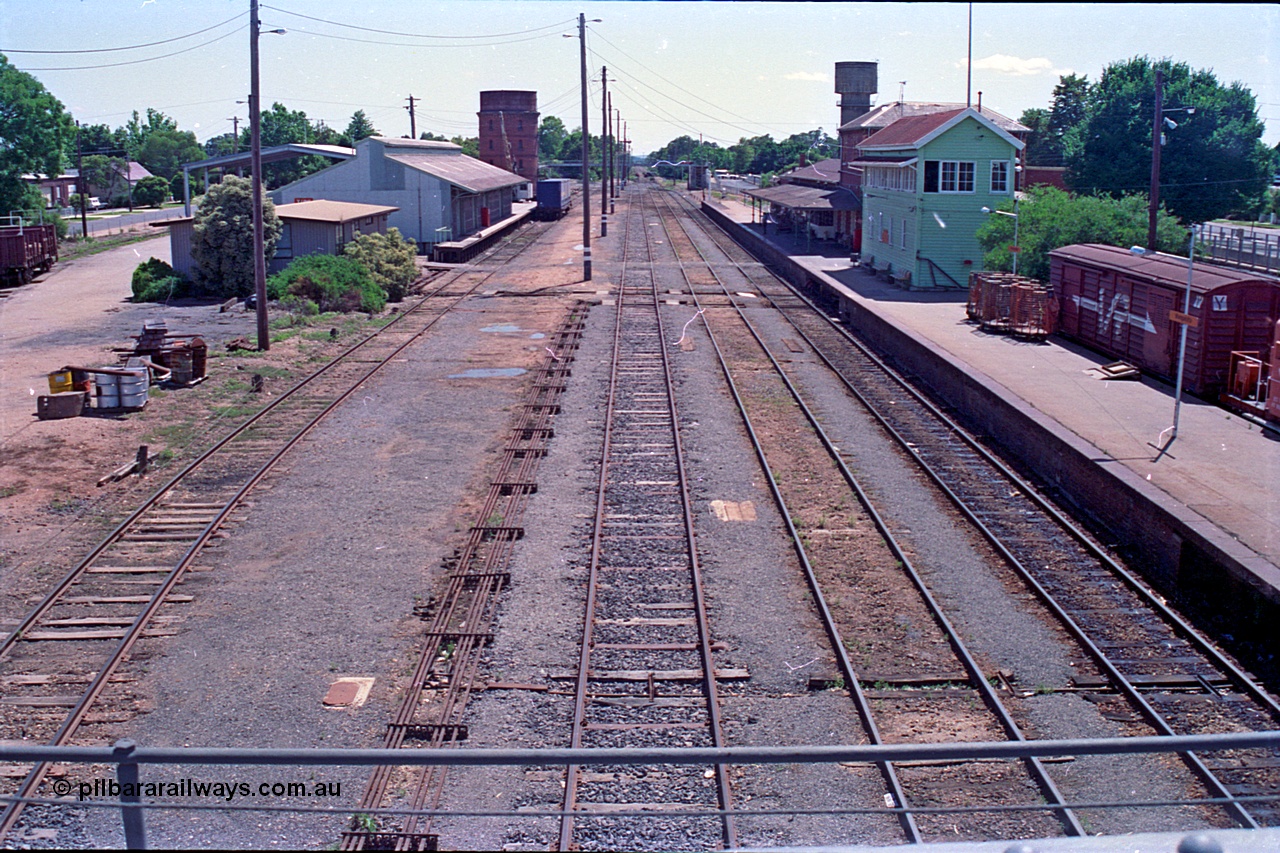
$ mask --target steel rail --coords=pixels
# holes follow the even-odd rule
[[[1125,697],[1162,736],[1173,736],[1177,733],[1119,668],[1005,543],[950,486],[943,477],[848,378],[825,354],[817,343],[775,302],[775,307],[886,431],[920,467],[962,514],[984,537],[1070,633]],[[1103,562],[1101,552],[1069,522],[1039,498],[1033,489],[992,457],[952,421],[845,330],[835,326],[806,296],[784,282],[787,288],[823,317],[826,323],[852,344],[893,382],[919,402],[968,446],[975,450],[1033,499],[1040,508],[1074,534],[1091,555]],[[1189,768],[1219,799],[1228,803],[1227,810],[1236,822],[1246,828],[1258,828],[1259,824],[1235,798],[1213,771],[1193,752],[1178,753]],[[1258,691],[1263,690],[1228,663],[1227,670]],[[1262,692],[1268,707],[1275,707],[1275,701]],[[1175,616],[1178,625],[1199,636]],[[1161,611],[1169,612],[1167,607],[1155,601]],[[755,280],[739,265],[749,280]],[[1215,650],[1215,659],[1223,659]],[[1115,564],[1107,558],[1108,567]]]
[[[941,608],[910,559],[858,480],[842,459],[833,442],[787,373],[707,258],[690,237],[690,243],[719,285],[743,324],[764,354],[802,412],[844,479],[872,520],[874,525],[927,607],[988,708],[997,718],[1008,736],[1016,741],[1026,741],[1025,736],[1009,711],[1000,700],[986,675]],[[1030,758],[1025,762],[1031,775],[1070,835],[1083,836],[1087,833],[1073,812],[1065,806],[1065,799],[1038,759]],[[839,635],[832,616],[823,603],[822,619],[831,621],[832,629]],[[860,685],[855,672],[850,671],[850,682]],[[714,342],[709,322],[704,315],[703,322]],[[728,377],[728,365],[722,361],[722,367]],[[843,642],[837,642],[843,656]],[[694,301],[699,301],[691,286]],[[796,538],[797,548],[804,549]],[[784,504],[781,509],[789,517]]]
[[[910,559],[858,480],[846,464],[818,419],[730,290],[723,282],[701,250],[689,240],[721,287],[730,304],[768,359],[808,421],[843,478],[856,495],[912,583],[915,587],[990,710],[994,713],[1008,736],[1017,741],[1027,740],[1020,728],[996,693],[987,676],[957,632]],[[1035,758],[1027,760],[1028,769],[1045,796],[1053,805],[1068,834],[1078,836],[1088,835],[1074,814],[1064,806],[1065,800],[1043,765]],[[704,324],[709,325],[704,315]]]
[[[253,487],[323,419],[352,395],[396,356],[415,343],[454,307],[491,277],[493,273],[479,280],[476,284],[370,368],[362,372],[346,390],[316,414],[259,467],[202,529],[132,623],[65,718],[50,742],[59,746],[72,737],[122,661],[136,643],[201,550]],[[456,276],[422,299],[415,305],[313,373],[238,427],[178,473],[121,524],[58,585],[56,596],[51,593],[22,624],[7,640],[3,649],[8,649],[20,639],[25,629],[36,623],[95,561],[170,490],[218,452],[304,388],[423,306],[455,281]],[[28,773],[19,789],[21,798],[30,796],[47,775],[52,765],[38,763]],[[21,813],[21,803],[8,805],[0,817],[0,841],[7,837]]]
[[[1040,494],[1038,490],[994,454],[849,331],[829,319],[827,313],[808,296],[786,280],[778,280],[790,295],[802,301],[815,313],[824,318],[829,330],[839,335],[889,377],[918,404],[946,426],[953,435],[1009,481],[1085,550],[1160,615],[1181,638],[1191,643],[1242,690],[1266,709],[1276,722],[1280,724],[1280,702],[1237,665],[1136,576],[1113,558],[1072,520]],[[717,234],[741,251],[748,251],[712,223],[714,230],[708,229],[714,241]],[[834,370],[838,370],[816,345],[810,342],[818,354]],[[750,272],[739,262],[734,262],[748,279],[755,281]]]
[[[606,496],[613,450],[613,429],[620,378],[627,279],[627,258],[633,229],[628,218],[625,225],[622,256],[619,272],[608,390],[601,447],[601,464],[592,534],[584,627],[577,677],[571,743],[573,747],[581,747],[583,730],[586,724],[586,691],[589,677],[594,615],[598,596],[598,581],[603,544],[607,503]],[[697,544],[674,389],[674,379],[660,310],[656,281],[650,276],[647,308],[651,307],[659,344],[659,357],[663,371],[662,385],[670,426],[677,486],[679,495],[698,639],[696,644],[702,668],[710,734],[715,747],[724,747],[723,732]],[[727,765],[717,762],[713,767],[721,810],[723,841],[727,848],[737,847],[737,834]],[[567,767],[564,804],[566,815],[561,822],[559,849],[570,850],[573,842],[573,812],[577,803],[577,787],[581,773],[581,764]],[[641,227],[640,236],[652,262],[652,250]],[[643,207],[639,213],[643,223]]]
[[[885,745],[882,737],[833,617],[828,607],[818,579],[794,525],[785,500],[774,478],[766,473],[765,480],[773,497],[814,599],[823,625],[834,650],[857,712],[871,743],[876,746]],[[743,421],[744,427],[763,471],[771,471],[763,446],[746,411],[746,406],[727,366],[727,362],[716,338],[704,321],[704,326],[717,357],[731,396]],[[915,844],[923,842],[901,783],[891,762],[881,761],[877,765],[895,802],[903,808],[899,820],[908,842]],[[677,263],[684,267],[677,254]],[[690,291],[693,296],[693,288],[690,282]]]

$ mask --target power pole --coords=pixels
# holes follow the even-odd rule
[[[602,66],[602,128],[601,151],[602,162],[601,213],[601,237],[607,236],[608,222],[608,196],[609,184],[607,140],[609,120],[608,115],[607,66]]]
[[[252,183],[253,255],[258,343],[259,352],[269,350],[269,334],[266,298],[266,266],[264,254],[264,227],[262,205],[262,176],[258,41],[260,26],[258,14],[258,0],[250,0],[250,59],[251,89],[249,102],[251,137],[251,179]]]
[[[592,264],[590,243],[591,229],[590,223],[589,160],[588,106],[586,51],[585,42],[585,14],[580,13],[579,24],[581,78],[581,113],[582,135],[581,165],[583,188],[583,223],[584,281],[590,281],[592,277]]]
[[[1157,245],[1157,218],[1159,203],[1159,181],[1161,157],[1161,145],[1163,113],[1162,97],[1163,93],[1163,70],[1157,69],[1155,73],[1155,94],[1152,133],[1152,160],[1149,197],[1149,218],[1146,250],[1155,253]]]
[[[611,103],[611,92],[606,96],[606,102],[609,120],[608,125],[608,145],[607,149],[608,161],[609,209],[611,214],[615,211],[616,188],[615,184],[616,176],[615,141],[614,113]]]
[[[407,97],[408,103],[407,109],[409,114],[411,130],[410,138],[417,140],[415,108],[415,99],[412,94]]]
[[[82,153],[81,125],[77,120],[77,185],[80,198],[81,221],[82,227],[82,239],[88,239],[87,222],[87,188],[84,176]]]

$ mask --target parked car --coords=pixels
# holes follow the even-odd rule
[[[93,210],[99,210],[102,206],[99,197],[90,197],[87,202],[88,209]]]

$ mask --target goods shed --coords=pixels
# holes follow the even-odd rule
[[[1091,348],[1134,365],[1146,373],[1172,380],[1176,375],[1179,344],[1179,318],[1188,284],[1188,260],[1161,253],[1140,255],[1112,246],[1085,244],[1064,247],[1051,252],[1051,283],[1060,303],[1059,332]],[[1211,399],[1230,390],[1241,352],[1261,361],[1266,376],[1276,323],[1280,316],[1280,280],[1240,270],[1196,263],[1191,270],[1184,389]]]
[[[356,143],[356,156],[270,192],[276,205],[319,199],[396,207],[386,223],[417,242],[420,252],[430,251],[436,243],[461,240],[512,217],[515,192],[527,179],[463,154],[459,145],[441,141],[368,137]]]

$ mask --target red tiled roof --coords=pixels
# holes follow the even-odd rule
[[[965,111],[964,107],[931,114],[918,115],[901,118],[864,140],[859,147],[864,149],[879,146],[898,146],[911,145],[948,122]]]

